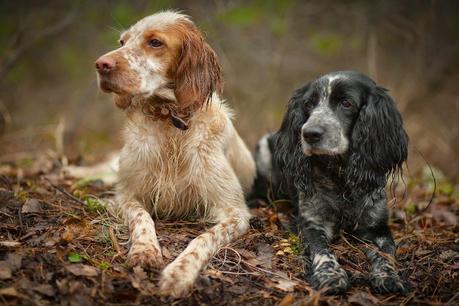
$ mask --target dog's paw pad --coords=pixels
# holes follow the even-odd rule
[[[137,266],[148,268],[154,268],[152,269],[163,268],[164,264],[162,256],[161,251],[154,248],[131,248],[131,249],[128,255],[128,265],[132,267]]]
[[[329,268],[320,268],[315,270],[309,279],[311,286],[317,290],[324,289],[326,294],[340,294],[345,292],[350,286],[350,282],[348,276],[346,272],[343,268],[339,267],[332,268],[328,267]]]

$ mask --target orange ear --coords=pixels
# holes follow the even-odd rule
[[[175,75],[175,95],[181,107],[186,107],[194,104],[199,107],[209,102],[213,92],[220,94],[222,93],[222,80],[221,69],[218,62],[216,54],[204,40],[200,32],[192,25],[187,25],[184,31],[181,54],[178,63]]]

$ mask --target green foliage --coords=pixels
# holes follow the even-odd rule
[[[252,0],[232,7],[217,16],[218,19],[231,26],[247,27],[261,23],[266,24],[273,34],[277,35],[281,35],[285,33],[287,29],[286,18],[286,14],[295,2],[291,0],[283,1],[268,1]]]
[[[110,268],[111,266],[108,262],[104,261],[101,261],[98,266],[98,268],[102,270],[106,270]]]
[[[318,32],[313,34],[310,38],[310,42],[313,49],[317,52],[322,55],[333,55],[340,51],[343,45],[343,39],[339,36],[333,33],[327,32]]]
[[[84,178],[75,182],[70,188],[76,191],[80,189],[82,189],[86,187],[91,185],[95,180],[96,179],[88,178]]]
[[[59,50],[58,57],[59,66],[64,70],[66,75],[70,77],[73,80],[78,80],[86,77],[88,72],[88,68],[84,61],[84,57],[81,55],[86,53],[76,45],[66,45]]]
[[[76,252],[70,252],[68,256],[67,257],[68,261],[72,263],[79,263],[83,261],[84,256],[83,256]]]
[[[455,191],[454,184],[451,183],[439,169],[434,168],[424,167],[422,175],[422,179],[423,183],[427,185],[428,189],[428,192],[432,193],[436,187],[436,193],[449,196],[454,194]]]
[[[298,236],[290,232],[288,240],[291,245],[291,248],[294,255],[301,255],[302,253],[303,247],[300,240]]]
[[[411,202],[406,203],[406,206],[405,204],[404,209],[407,214],[411,214],[411,215],[416,213],[417,209],[415,203],[410,201]]]
[[[135,12],[132,5],[128,2],[118,2],[114,7],[111,13],[114,20],[116,24],[117,24],[123,28],[126,28],[132,24],[139,19],[140,16],[139,12]]]
[[[235,7],[227,11],[219,16],[220,19],[225,22],[232,25],[243,26],[247,26],[251,25],[255,22],[260,18],[261,13],[256,7],[243,5],[243,6]]]
[[[25,203],[29,196],[28,192],[23,190],[19,190],[14,193],[14,195],[15,199],[22,203]]]
[[[91,197],[86,197],[84,201],[86,203],[88,211],[92,213],[101,213],[105,211],[105,207],[103,205],[97,198]]]
[[[112,241],[109,234],[106,226],[104,226],[102,230],[96,234],[95,240],[99,243],[103,244],[107,246],[112,246]]]

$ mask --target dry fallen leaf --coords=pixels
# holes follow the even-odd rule
[[[5,261],[1,261],[3,262],[0,262],[0,280],[3,280],[12,278],[12,273],[11,269],[10,269]]]
[[[23,205],[21,209],[21,212],[24,213],[38,213],[42,211],[41,205],[38,199],[27,199]]]
[[[98,270],[94,267],[88,265],[80,264],[73,264],[65,267],[67,271],[68,271],[77,276],[80,276],[93,277],[98,275]]]
[[[21,244],[20,242],[14,241],[0,241],[0,246],[4,247],[11,248],[19,247]]]
[[[16,297],[19,295],[14,287],[9,287],[7,288],[0,289],[0,296],[5,296]]]
[[[356,292],[350,296],[348,302],[363,306],[371,306],[380,304],[379,300],[376,297],[369,293],[360,292]]]
[[[281,276],[276,276],[272,278],[273,282],[273,286],[278,289],[288,292],[293,292],[295,287],[298,283],[298,281],[288,279],[280,277]]]
[[[256,259],[260,262],[263,267],[270,269],[272,268],[273,249],[271,245],[265,243],[261,243],[257,245],[257,257]]]
[[[295,299],[293,295],[289,294],[288,294],[279,302],[278,306],[289,306],[293,303]]]
[[[21,268],[22,262],[22,255],[15,253],[8,253],[8,255],[6,261],[13,272]]]
[[[55,291],[53,287],[51,285],[47,284],[40,284],[42,285],[38,285],[32,288],[33,290],[46,296],[51,297],[55,295]]]

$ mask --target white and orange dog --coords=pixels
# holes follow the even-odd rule
[[[162,271],[160,282],[161,293],[178,297],[188,293],[202,269],[219,249],[248,231],[250,215],[243,195],[251,190],[255,174],[255,164],[249,151],[232,124],[231,111],[221,98],[222,84],[221,70],[215,53],[204,40],[201,33],[187,16],[171,11],[165,11],[144,18],[121,35],[119,48],[100,57],[96,62],[101,90],[113,93],[116,105],[126,113],[127,121],[124,136],[125,144],[120,154],[115,204],[125,222],[129,226],[131,243],[128,260],[131,265],[158,267],[163,265],[162,253],[155,231],[154,218],[175,219],[195,218],[216,224],[212,228],[194,239],[180,255]]]

